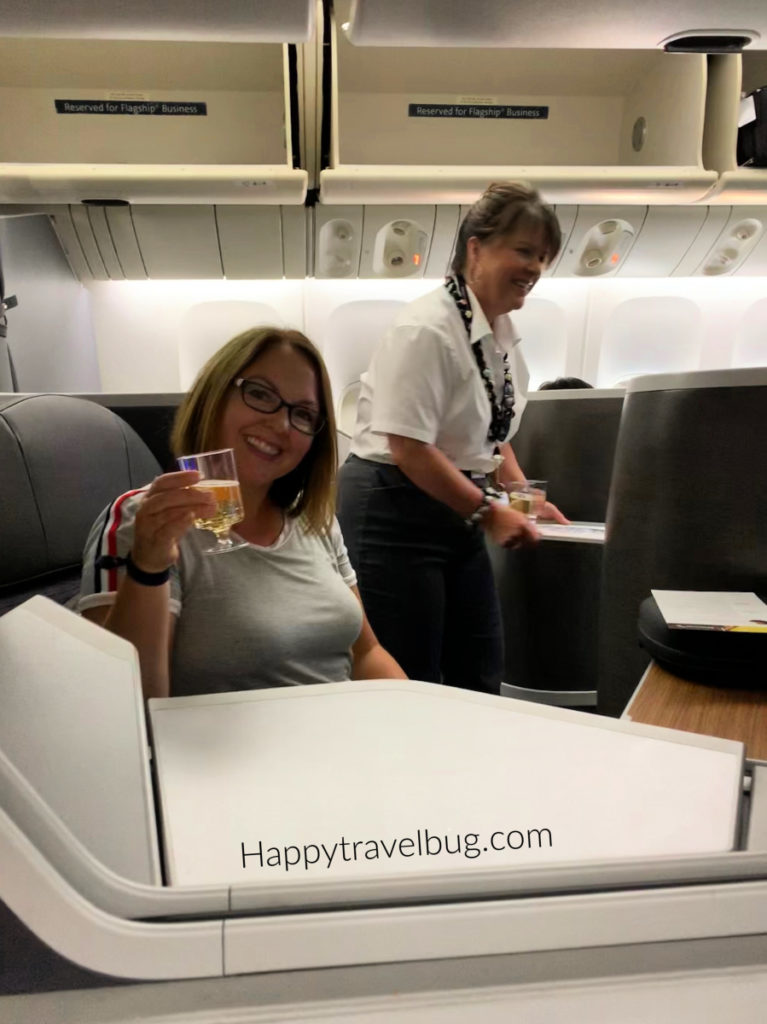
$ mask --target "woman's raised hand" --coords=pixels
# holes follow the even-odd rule
[[[482,520],[483,528],[492,541],[498,545],[511,548],[532,543],[536,543],[539,539],[539,535],[534,525],[528,520],[527,516],[499,502],[493,501]]]
[[[138,568],[148,573],[161,572],[176,562],[179,554],[178,541],[189,528],[193,526],[195,519],[210,515],[215,511],[216,503],[212,494],[193,488],[200,478],[198,471],[179,471],[158,476],[147,490],[136,513],[131,558]]]

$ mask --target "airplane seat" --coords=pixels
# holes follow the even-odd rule
[[[544,540],[531,549],[509,550],[489,545],[502,611],[505,639],[504,695],[570,707],[596,704],[596,669],[602,550],[599,544]],[[548,496],[572,521],[601,522],[605,520],[615,447],[624,395],[614,390],[578,390],[531,393],[518,431],[512,440],[513,449],[528,478],[547,480]]]
[[[346,386],[341,393],[337,406],[337,428],[350,437],[353,437],[355,427],[357,407],[361,385],[359,379]]]
[[[109,502],[122,492],[147,484],[161,471],[158,462],[132,428],[111,411],[95,403],[70,396],[50,394],[17,395],[0,395],[0,547],[4,551],[0,571],[0,615],[37,593],[64,604],[77,593],[83,547],[93,521]]]
[[[323,331],[322,351],[331,384],[339,427],[350,435],[353,431],[360,377],[369,366],[374,350],[398,311],[406,303],[398,300],[357,300],[338,306],[330,316]],[[346,402],[351,407],[351,422],[348,422],[349,413]],[[353,399],[346,389],[354,388]]]
[[[639,645],[638,624],[640,605],[653,589],[754,592],[767,598],[767,534],[764,513],[767,503],[767,475],[764,470],[767,447],[767,368],[756,368],[653,375],[635,378],[628,386],[617,442],[606,524],[601,597],[598,661],[599,712],[618,717],[638,685],[650,657]]]

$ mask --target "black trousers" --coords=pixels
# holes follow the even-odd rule
[[[395,657],[410,678],[498,694],[503,672],[503,642],[500,610],[490,562],[481,529],[467,526],[460,516],[416,487],[398,468],[350,456],[340,470],[338,516],[369,620],[381,644]]]

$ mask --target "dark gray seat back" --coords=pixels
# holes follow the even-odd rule
[[[512,551],[489,545],[499,593],[505,633],[505,683],[516,688],[512,696],[526,696],[549,703],[580,705],[596,702],[597,634],[602,551],[599,545],[544,541],[532,549]],[[624,392],[589,390],[577,391],[545,391],[531,395],[512,445],[527,478],[548,480],[548,495],[571,520],[604,522]]]
[[[120,493],[149,483],[161,470],[157,461],[132,428],[112,412],[92,402],[65,395],[0,395],[0,549],[0,612],[39,592],[58,600],[67,600],[76,590],[83,547],[91,525],[102,509]]]
[[[598,683],[600,712],[619,716],[629,699],[650,659],[638,645],[638,607],[653,589],[754,591],[767,592],[767,368],[647,376],[630,381],[619,431],[607,519],[607,539],[604,549]]]
[[[538,392],[529,397],[519,429],[512,440],[512,446],[519,462],[528,478],[548,480],[549,484],[549,497],[573,520],[600,522],[605,520],[615,447],[624,395],[623,391],[590,389],[580,391],[557,390]]]

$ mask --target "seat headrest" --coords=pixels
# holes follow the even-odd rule
[[[12,584],[79,564],[90,527],[101,510],[120,493],[149,483],[161,470],[156,459],[132,428],[108,409],[87,400],[61,395],[9,395],[0,398],[0,542],[4,554],[0,567],[0,586]]]

